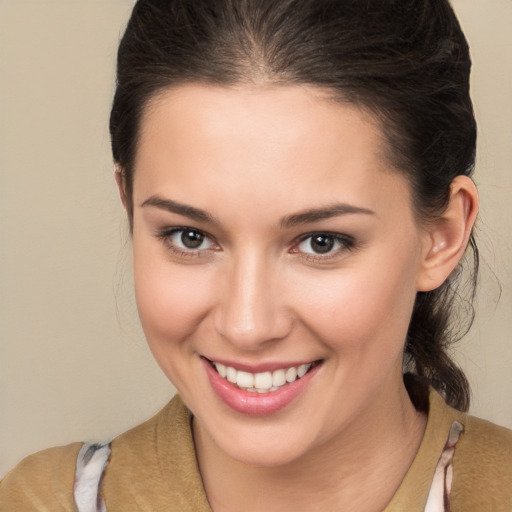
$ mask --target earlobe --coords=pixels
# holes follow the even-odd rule
[[[126,193],[125,180],[123,170],[116,164],[114,174],[120,197],[122,204],[126,211],[127,208]]]
[[[418,291],[431,291],[442,285],[456,267],[465,251],[477,216],[479,203],[477,190],[472,180],[466,176],[458,176],[452,182],[450,188],[450,198],[447,208],[439,218],[427,228],[426,239],[420,272],[418,276],[417,287]]]

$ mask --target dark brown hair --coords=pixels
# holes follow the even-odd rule
[[[414,205],[420,219],[429,220],[439,215],[447,205],[451,182],[458,174],[471,175],[475,161],[476,125],[469,93],[470,58],[467,43],[454,13],[447,0],[139,0],[134,8],[118,51],[117,85],[110,121],[113,156],[123,175],[129,218],[132,223],[132,185],[139,128],[147,102],[165,89],[187,83],[202,83],[228,86],[241,83],[308,84],[328,88],[342,101],[348,101],[372,112],[380,122],[394,167],[408,178],[414,195]],[[423,380],[441,392],[451,406],[464,410],[469,407],[469,386],[465,376],[448,355],[448,347],[457,337],[450,319],[456,300],[460,267],[441,287],[433,291],[418,293],[405,347],[406,369],[419,378],[405,377],[408,383]],[[478,263],[478,252],[472,236],[468,247],[474,254],[470,296],[474,293]],[[468,328],[473,317],[469,314],[462,330]],[[413,399],[420,407],[421,397],[413,392]]]

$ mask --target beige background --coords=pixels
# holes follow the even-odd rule
[[[79,440],[106,440],[153,414],[169,397],[173,389],[151,359],[138,326],[130,283],[129,240],[113,183],[107,124],[111,98],[116,45],[132,4],[129,0],[0,0],[0,409],[0,476],[23,456],[44,447]],[[454,4],[472,46],[474,64],[473,91],[480,131],[477,179],[483,204],[478,233],[484,258],[478,319],[470,335],[459,346],[458,357],[470,376],[474,392],[473,412],[512,428],[512,346],[510,332],[512,325],[512,44],[509,29],[512,22],[512,0],[454,0]],[[496,305],[500,280],[502,288],[501,301]]]

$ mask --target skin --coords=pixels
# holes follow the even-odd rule
[[[370,116],[352,105],[336,103],[322,89],[295,86],[222,88],[188,84],[153,98],[143,119],[137,153],[133,191],[133,242],[136,297],[142,325],[154,356],[193,413],[193,424],[198,460],[208,498],[215,512],[246,510],[382,510],[396,491],[417,451],[427,420],[413,408],[402,382],[403,347],[416,293],[439,286],[454,268],[463,251],[476,214],[477,194],[469,179],[454,180],[450,204],[441,221],[426,228],[416,218],[407,181],[386,160],[381,130]],[[303,392],[285,408],[273,414],[254,417],[231,410],[213,391],[200,358],[232,361],[250,366],[270,362],[321,361],[320,367]],[[297,219],[296,214],[313,209],[330,209],[340,202],[365,211],[332,214],[320,219]],[[341,237],[330,252],[317,254],[308,235],[321,232]],[[181,247],[181,233],[171,230],[186,227],[206,235],[198,250]],[[179,213],[164,208],[155,198],[205,211],[203,219],[182,208]]]

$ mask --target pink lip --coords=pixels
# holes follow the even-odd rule
[[[244,414],[256,416],[268,415],[276,412],[282,409],[291,403],[305,388],[314,376],[321,365],[316,365],[307,373],[303,377],[285,385],[277,391],[260,394],[243,390],[221,377],[206,359],[201,358],[204,367],[212,387],[216,393],[226,405],[235,411]],[[241,368],[237,364],[236,368]],[[278,369],[283,368],[281,365]]]

